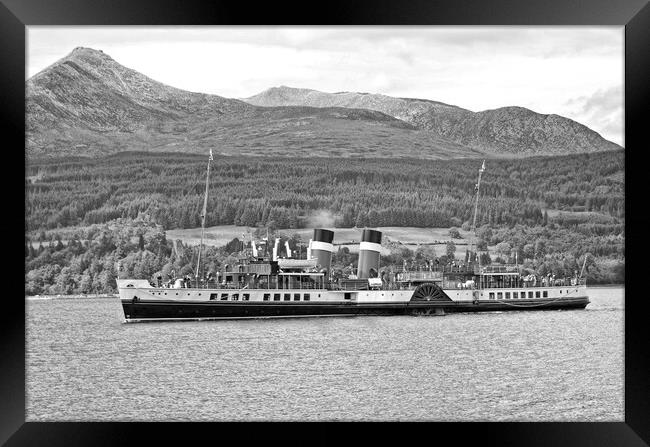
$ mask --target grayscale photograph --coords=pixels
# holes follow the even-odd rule
[[[34,26],[26,26],[25,111],[25,421],[318,421],[625,422],[624,329],[625,233],[624,26]]]

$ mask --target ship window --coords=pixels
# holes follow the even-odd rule
[[[489,299],[494,299],[495,295],[494,292],[490,292],[489,295]]]
[[[291,299],[291,294],[289,293],[285,293],[284,296],[284,301],[290,301]]]
[[[246,293],[242,295],[242,300],[245,301],[249,301],[250,297],[250,294]]]
[[[519,296],[518,297],[518,292],[513,292],[513,299],[517,299]]]
[[[533,298],[533,293],[534,292],[530,291],[528,293],[528,298]]]
[[[226,293],[222,293],[221,298],[221,300],[227,300],[228,298],[228,294]]]
[[[304,301],[309,301],[310,299],[310,294],[306,293],[305,295],[304,293],[303,300]]]
[[[210,300],[217,300],[218,298],[218,293],[212,293],[210,296]]]
[[[524,299],[526,298],[526,292],[522,291],[521,294],[521,298]]]
[[[344,294],[344,299],[349,300],[351,299],[351,293],[347,292],[345,293]]]
[[[297,293],[295,294],[294,295],[294,301],[299,301],[300,299],[300,295],[301,294]]]
[[[548,291],[543,291],[543,297],[548,297]]]
[[[506,299],[510,299],[510,292],[505,292],[505,297]]]
[[[275,294],[274,295],[274,301],[280,301],[281,297],[281,294],[277,293]]]
[[[263,296],[263,300],[265,301],[269,301],[270,299],[270,293],[265,293]]]
[[[237,301],[239,299],[239,295],[238,293],[234,293],[232,296],[232,300]]]
[[[535,292],[536,298],[539,298],[540,296],[540,292],[538,291]]]
[[[497,299],[502,299],[503,295],[502,292],[497,292]]]

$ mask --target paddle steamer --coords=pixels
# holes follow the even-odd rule
[[[293,258],[287,243],[287,257],[278,257],[278,238],[271,254],[268,242],[263,254],[251,240],[251,251],[234,266],[226,266],[214,276],[200,277],[210,168],[211,154],[208,163],[202,221],[201,245],[194,279],[177,279],[167,287],[141,279],[118,279],[117,284],[126,322],[181,320],[377,315],[442,315],[452,312],[470,312],[531,310],[584,309],[589,303],[585,279],[576,273],[574,277],[561,279],[539,278],[533,275],[523,275],[519,265],[481,265],[470,243],[465,263],[461,265],[442,265],[431,263],[421,270],[381,270],[380,263],[382,232],[371,229],[362,229],[357,268],[343,278],[333,278],[331,266],[334,232],[328,229],[315,229],[304,259]],[[472,231],[475,227],[481,175],[486,166],[484,161],[479,171]]]

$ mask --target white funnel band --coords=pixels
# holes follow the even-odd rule
[[[312,241],[311,244],[311,249],[314,250],[320,250],[327,251],[331,253],[335,251],[334,250],[333,244],[319,241]]]
[[[361,241],[359,246],[360,250],[372,251],[380,253],[381,251],[381,244],[370,242],[365,241]]]

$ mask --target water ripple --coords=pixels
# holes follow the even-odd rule
[[[211,322],[124,324],[118,299],[28,300],[27,307],[26,381],[27,421],[86,421],[359,420],[504,421],[624,421],[623,322],[623,289],[590,289],[591,303],[586,311],[532,312],[528,311],[476,314],[452,314],[442,317],[374,317],[223,321]]]

